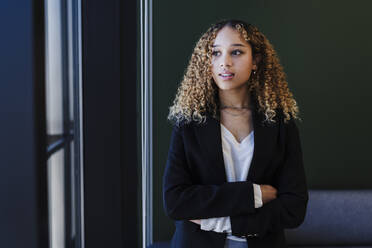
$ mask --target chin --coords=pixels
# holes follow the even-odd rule
[[[244,83],[239,84],[232,82],[221,82],[223,83],[219,82],[221,83],[217,84],[218,88],[222,90],[228,90],[237,89],[242,87],[246,84]]]

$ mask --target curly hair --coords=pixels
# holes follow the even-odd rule
[[[210,114],[215,118],[219,119],[219,108],[218,87],[214,81],[211,70],[212,46],[218,33],[223,27],[228,26],[238,31],[244,39],[252,47],[252,57],[260,53],[261,59],[258,63],[258,68],[256,73],[251,75],[247,83],[249,91],[258,104],[257,110],[264,113],[266,119],[263,121],[275,122],[274,118],[280,109],[285,116],[284,121],[286,122],[292,118],[300,119],[298,116],[299,110],[296,102],[288,87],[285,74],[273,47],[265,36],[259,31],[257,27],[240,20],[223,20],[211,26],[201,37],[197,42],[194,49],[182,81],[178,88],[173,104],[169,109],[168,120],[177,123],[184,122],[188,123],[194,121],[200,123],[206,121],[206,114]]]

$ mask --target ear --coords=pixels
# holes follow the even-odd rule
[[[255,54],[253,61],[253,69],[257,70],[258,65],[261,61],[262,59],[262,55],[260,53],[256,53],[258,54]]]

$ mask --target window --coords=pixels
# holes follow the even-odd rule
[[[46,88],[46,112],[47,148],[48,194],[49,230],[50,247],[82,247],[83,220],[82,207],[82,155],[81,151],[82,143],[80,100],[81,88],[79,63],[80,59],[80,43],[79,16],[80,1],[65,0],[59,1],[46,0],[45,5],[45,22]]]

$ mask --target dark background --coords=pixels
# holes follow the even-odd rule
[[[360,0],[356,1],[239,1],[177,1],[165,0],[153,2],[154,32],[153,84],[154,94],[154,236],[154,241],[169,240],[173,234],[174,226],[172,222],[164,213],[162,203],[162,178],[169,146],[171,126],[166,119],[169,110],[195,44],[203,32],[213,23],[224,18],[242,19],[257,26],[266,36],[273,45],[278,54],[287,76],[289,86],[300,107],[302,122],[298,123],[304,155],[304,162],[310,189],[372,189],[372,162],[370,154],[372,132],[369,127],[372,120],[370,106],[372,83],[370,74],[372,51],[371,17],[372,2]]]
[[[0,1],[0,30],[1,34],[0,45],[0,247],[25,247],[36,248],[48,246],[48,232],[46,150],[45,117],[45,93],[44,82],[45,78],[44,63],[44,51],[43,2],[39,0],[32,1],[28,0],[21,1]]]

